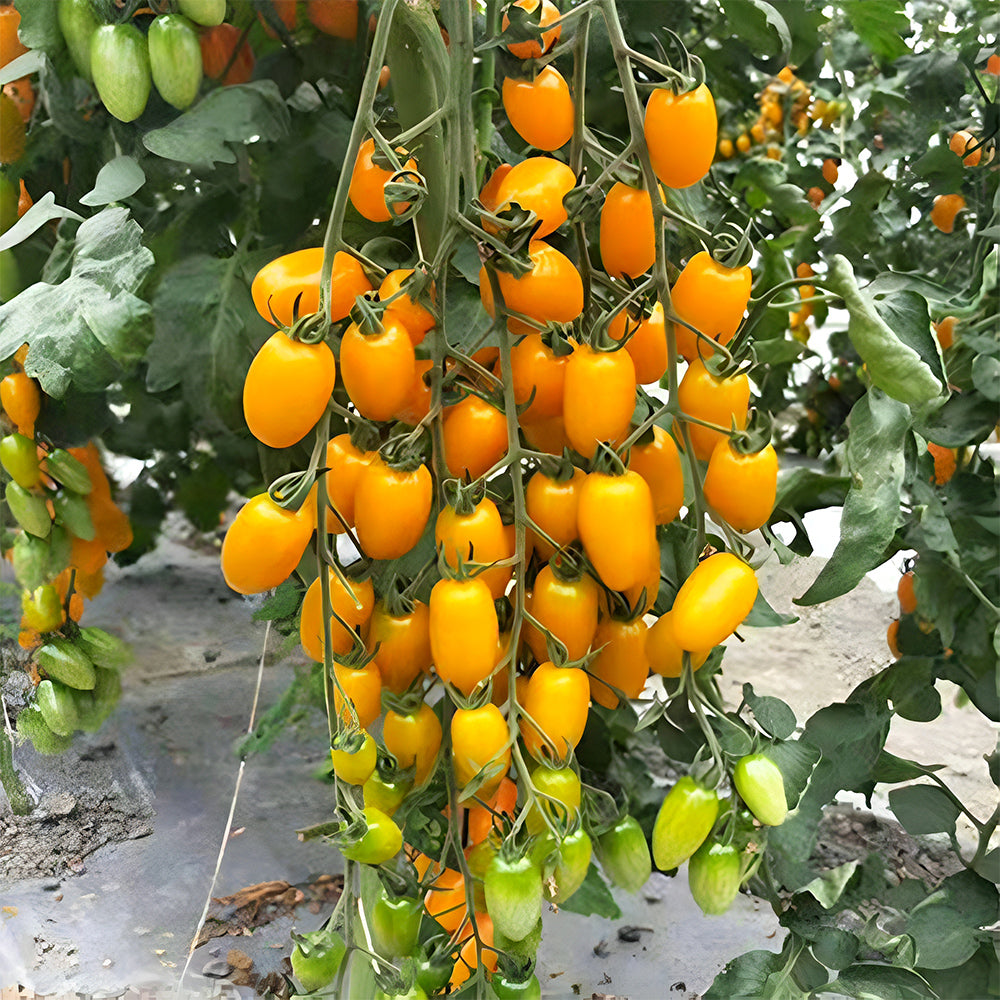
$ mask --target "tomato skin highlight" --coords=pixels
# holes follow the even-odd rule
[[[493,671],[499,632],[496,610],[493,603],[494,598],[485,582],[478,578],[460,580],[441,579],[432,589],[429,604],[429,621],[432,656],[438,675],[444,680],[454,685],[467,696]]]
[[[250,499],[238,513],[227,531],[222,547],[221,560],[223,573],[228,587],[242,594],[255,594],[274,588],[290,576],[301,559],[312,533],[311,523],[296,512],[283,509],[273,502],[266,492]]]
[[[629,468],[640,475],[649,486],[654,506],[654,518],[657,525],[668,524],[677,517],[684,502],[684,478],[679,451],[673,437],[663,427],[653,426],[654,439],[649,444],[634,444],[629,451]]]
[[[758,453],[745,455],[736,451],[729,440],[721,440],[713,450],[703,484],[703,493],[708,504],[735,529],[744,532],[755,530],[765,524],[773,511],[777,489],[778,461],[774,448],[769,444]]]
[[[585,458],[592,458],[599,442],[613,442],[626,436],[635,406],[635,365],[627,351],[595,352],[589,345],[581,344],[575,348],[566,367],[563,414],[566,436],[573,448]]]
[[[340,351],[341,372],[345,387],[358,412],[372,421],[388,421],[408,402],[412,387],[416,366],[413,343],[405,327],[388,313],[383,318],[381,332],[365,334],[353,322],[343,334]]]
[[[694,90],[678,95],[667,89],[660,88],[653,91],[647,102],[644,120],[644,132],[654,172],[662,183],[672,188],[684,188],[695,184],[707,174],[715,155],[718,133],[716,107],[711,93],[704,83]]]
[[[547,65],[530,81],[506,77],[502,85],[502,103],[511,126],[529,144],[543,151],[553,151],[563,146],[572,138],[574,127],[574,106],[567,82],[553,65]]]
[[[705,251],[700,251],[688,261],[671,290],[671,303],[676,314],[713,340],[725,345],[731,340],[740,324],[751,294],[752,276],[749,266],[730,268],[717,262]],[[713,354],[711,346],[682,325],[674,323],[674,329],[678,351],[689,361]]]
[[[788,808],[782,773],[776,764],[762,753],[746,755],[738,761],[733,773],[733,783],[737,791],[755,817],[764,825],[780,826],[787,816]]]
[[[690,362],[678,388],[678,401],[683,412],[692,416],[728,429],[735,422],[737,429],[745,429],[750,395],[749,381],[746,375],[742,373],[729,378],[718,379],[708,371],[701,359],[696,359]],[[729,435],[698,424],[689,424],[688,430],[695,456],[704,461],[709,460],[713,450],[719,441],[728,439]]]
[[[432,477],[423,463],[413,470],[396,469],[386,464],[380,456],[376,456],[360,475],[355,496],[355,527],[359,541],[366,554],[374,559],[395,559],[405,554],[418,542],[428,524],[433,498]]]
[[[549,660],[539,665],[529,679],[523,699],[523,708],[554,746],[557,756],[564,756],[577,746],[585,729],[590,699],[590,686],[587,675],[582,669],[574,667],[557,667]],[[526,718],[520,722],[523,741],[528,752],[541,761],[549,751],[539,731]]]
[[[718,814],[719,802],[717,793],[701,785],[690,776],[686,775],[679,779],[664,798],[656,819],[652,836],[652,855],[657,868],[663,871],[674,869],[693,855],[710,834]]]
[[[672,610],[672,621],[677,641],[684,650],[709,650],[731,635],[749,614],[757,596],[758,585],[753,568],[731,553],[718,552],[699,563],[678,591]]]
[[[648,192],[641,188],[634,188],[621,182],[616,182],[605,197],[600,216],[599,240],[601,259],[605,270],[613,279],[624,276],[637,277],[649,270],[655,259],[655,228],[651,200]]]
[[[505,859],[502,854],[496,854],[485,874],[484,883],[487,910],[496,927],[512,940],[522,940],[531,932],[540,917],[543,894],[541,873],[538,864],[527,855],[513,861]]]
[[[280,329],[268,339],[255,356],[247,373],[243,389],[243,408],[247,425],[254,437],[270,447],[285,448],[297,443],[316,425],[326,408],[332,394],[336,379],[336,363],[333,353],[324,341],[311,345],[292,340]]]

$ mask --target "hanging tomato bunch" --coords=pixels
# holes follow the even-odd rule
[[[421,996],[487,978],[497,996],[539,994],[533,971],[544,905],[569,901],[597,863],[612,882],[636,892],[655,865],[669,871],[689,860],[692,893],[706,913],[724,912],[757,865],[763,827],[781,824],[789,807],[780,771],[756,731],[747,728],[747,753],[724,753],[706,717],[720,710],[711,670],[697,673],[748,618],[759,596],[748,533],[767,523],[775,503],[778,463],[765,428],[752,414],[743,330],[753,283],[748,237],[727,231],[685,258],[668,252],[665,224],[710,237],[676,208],[671,193],[700,183],[710,171],[718,140],[714,100],[697,61],[655,66],[658,77],[641,97],[631,67],[640,57],[621,40],[620,71],[632,127],[631,145],[619,156],[584,144],[585,110],[574,87],[591,14],[561,14],[549,1],[516,0],[493,27],[488,71],[502,74],[489,129],[509,129],[527,148],[510,164],[458,153],[473,126],[466,109],[442,110],[436,96],[449,61],[471,52],[472,34],[444,39],[431,14],[388,3],[380,13],[362,100],[374,97],[385,52],[399,118],[392,126],[363,109],[355,125],[324,246],[289,253],[264,266],[253,283],[254,306],[277,329],[256,353],[246,378],[242,401],[249,431],[269,449],[311,446],[311,460],[245,503],[228,529],[221,555],[225,580],[240,594],[260,594],[294,577],[306,584],[299,617],[301,647],[323,673],[337,818],[302,835],[326,837],[363,870],[368,945],[379,957],[379,988]],[[621,801],[589,784],[574,754],[595,711],[627,717],[653,676],[671,700],[692,706],[704,726],[705,754],[665,796],[655,826],[645,832]],[[292,969],[305,990],[344,976],[344,955],[358,944],[350,868],[347,901],[323,931],[295,937]],[[415,249],[404,268],[379,257],[379,239],[359,249],[341,236],[346,213],[391,233],[415,232]],[[478,301],[460,300],[450,254],[462,240],[479,252]],[[664,555],[681,524],[691,542],[680,562]],[[613,3],[598,6],[615,38],[621,35]],[[585,213],[597,221],[596,239],[588,236]],[[468,308],[480,315],[470,337]]]

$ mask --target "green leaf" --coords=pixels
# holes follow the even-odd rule
[[[836,927],[825,927],[817,935],[812,944],[812,951],[816,958],[829,968],[837,970],[844,969],[852,963],[857,954],[859,947],[858,939],[854,934]]]
[[[995,403],[1000,402],[1000,359],[981,355],[975,358],[972,365],[972,377],[975,388],[989,400]]]
[[[0,251],[9,249],[25,241],[46,223],[54,219],[68,218],[82,222],[82,217],[69,209],[55,205],[55,195],[51,192],[46,192],[13,226],[0,236]]]
[[[800,990],[786,979],[784,989],[792,992],[774,993],[773,989],[777,984],[771,977],[782,973],[785,965],[784,956],[769,951],[757,950],[743,954],[728,963],[723,971],[715,979],[704,996],[704,1000],[770,1000],[776,1000],[780,997],[807,1000],[808,995]]]
[[[39,72],[45,64],[45,58],[41,51],[34,49],[22,54],[15,59],[9,62],[0,69],[0,86],[4,86],[21,78]]]
[[[771,696],[758,696],[750,683],[745,682],[742,689],[742,696],[753,713],[758,725],[774,738],[781,740],[787,739],[795,732],[796,720],[793,710],[779,698]]]
[[[761,752],[776,764],[781,771],[784,783],[787,804],[790,810],[794,810],[805,790],[821,755],[817,748],[801,740],[791,741],[778,741],[765,747]]]
[[[970,959],[977,950],[982,935],[978,927],[962,909],[953,907],[942,901],[931,899],[915,908],[906,924],[906,933],[913,939],[916,949],[916,961],[919,966],[931,969],[945,969],[960,966]]]
[[[850,434],[847,445],[846,460],[852,483],[844,504],[839,541],[830,559],[805,594],[793,600],[795,604],[810,605],[833,599],[853,589],[866,574],[884,561],[886,551],[901,520],[900,500],[905,468],[903,445],[909,422],[909,412],[906,406],[873,389],[856,403],[848,419]]]
[[[956,193],[960,191],[964,177],[964,167],[961,159],[946,145],[940,145],[932,148],[912,164],[911,170],[930,184],[936,193]]]
[[[878,783],[892,784],[916,779],[941,769],[945,765],[924,765],[917,762],[896,756],[883,749],[880,753],[872,772],[872,780]]]
[[[79,226],[69,259],[69,275],[58,284],[37,283],[0,308],[0,357],[9,357],[26,341],[31,348],[26,371],[38,379],[45,394],[60,398],[72,384],[80,392],[99,392],[118,379],[143,357],[151,332],[151,308],[137,295],[153,262],[152,253],[141,244],[141,230],[125,208],[108,208]]]
[[[294,578],[290,578],[278,586],[271,595],[267,597],[262,605],[254,611],[252,617],[254,621],[272,621],[290,618],[297,611],[303,595],[303,590],[301,586]]]
[[[781,55],[786,57],[791,48],[791,35],[783,17],[775,7],[763,0],[722,0],[723,9],[730,30],[751,46],[759,55]]]
[[[101,206],[117,201],[121,201],[132,195],[142,187],[146,180],[145,173],[135,159],[129,156],[119,156],[104,165],[99,172],[93,189],[80,197],[80,203],[90,206]]]
[[[922,977],[909,969],[860,962],[842,971],[837,979],[826,986],[823,992],[844,995],[861,1000],[936,1000],[936,995]]]
[[[759,589],[753,606],[743,625],[751,627],[777,627],[795,623],[799,620],[797,616],[778,613],[772,608]]]
[[[890,62],[908,53],[909,49],[903,38],[909,35],[912,29],[910,19],[903,8],[903,4],[894,0],[846,0],[840,6],[859,37],[879,60]]]
[[[927,785],[912,785],[889,791],[890,807],[903,827],[913,836],[938,833],[954,835],[956,821],[960,813],[959,808],[945,792],[937,786]]]
[[[983,395],[972,393],[954,394],[940,406],[931,411],[925,411],[918,414],[914,422],[914,429],[927,440],[946,447],[962,447],[981,443],[988,438],[996,422],[996,405]]]
[[[39,49],[53,54],[63,48],[64,42],[58,23],[56,3],[40,3],[35,0],[16,0],[14,5],[21,16],[18,33],[22,43],[30,49]]]
[[[809,892],[826,909],[830,909],[840,898],[847,884],[854,875],[859,863],[857,859],[821,873],[818,877],[801,888],[801,892]]]
[[[591,862],[584,880],[576,891],[566,900],[559,904],[561,909],[587,916],[594,915],[613,920],[619,919],[622,914],[607,885],[595,864]]]
[[[142,139],[147,150],[165,158],[204,167],[212,167],[216,163],[236,163],[236,155],[228,144],[243,145],[257,140],[276,141],[287,135],[290,127],[290,115],[276,84],[271,79],[221,88],[212,92],[193,108],[166,126],[148,132]]]

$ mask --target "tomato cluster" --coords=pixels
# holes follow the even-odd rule
[[[5,552],[23,589],[19,644],[31,654],[31,674],[36,687],[31,706],[18,716],[18,726],[40,752],[55,753],[64,750],[74,729],[97,730],[116,703],[121,690],[117,672],[131,657],[123,643],[99,629],[79,627],[86,599],[93,599],[103,588],[103,568],[110,553],[119,552],[132,543],[130,520],[115,503],[96,445],[65,449],[36,434],[35,426],[44,398],[36,382],[22,370],[28,353],[24,347],[15,356],[15,370],[0,380],[0,396],[7,433],[0,441],[0,463],[8,478],[3,495],[9,512],[21,530]]]

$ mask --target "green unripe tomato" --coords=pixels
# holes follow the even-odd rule
[[[101,99],[110,114],[124,123],[138,119],[145,109],[151,89],[152,82],[147,38],[133,25],[122,23],[113,25],[103,25],[94,31],[90,45],[90,64],[94,84]]]
[[[184,110],[192,104],[197,96],[203,76],[201,50],[197,33],[191,21],[179,14],[168,14],[157,17],[150,26],[148,34],[149,59],[153,83],[160,94],[167,103],[180,110]]]
[[[708,915],[720,915],[727,912],[738,894],[742,878],[742,873],[740,853],[735,846],[705,842],[691,858],[688,865],[688,878],[691,894],[698,906]]]
[[[609,830],[598,838],[595,848],[598,859],[605,872],[614,884],[634,893],[643,887],[651,875],[652,865],[649,847],[641,827],[634,817],[626,814]]]
[[[207,27],[217,26],[224,21],[226,10],[226,0],[179,0],[179,7],[182,14],[197,24]]]
[[[714,789],[707,789],[690,776],[683,776],[673,787],[664,799],[656,819],[652,836],[652,850],[654,863],[661,871],[668,871],[678,866],[692,856],[709,835],[715,823],[719,808],[718,796]]]
[[[782,773],[775,763],[763,754],[759,753],[743,757],[738,761],[733,774],[733,782],[737,791],[755,817],[764,825],[778,826],[783,823],[788,813],[788,809]]]
[[[90,53],[91,39],[95,30],[101,25],[94,8],[93,0],[59,0],[57,11],[58,23],[71,57],[78,73],[88,81],[92,80]]]
[[[346,953],[346,943],[341,935],[331,930],[322,930],[305,935],[294,935],[296,943],[291,956],[293,974],[306,992],[313,992],[331,984],[338,972]]]
[[[500,928],[505,935],[514,940],[522,940],[532,931],[540,916],[543,894],[542,877],[538,863],[529,857],[507,858],[502,851],[495,855],[484,877],[485,900],[488,913],[493,922],[494,930]]]

